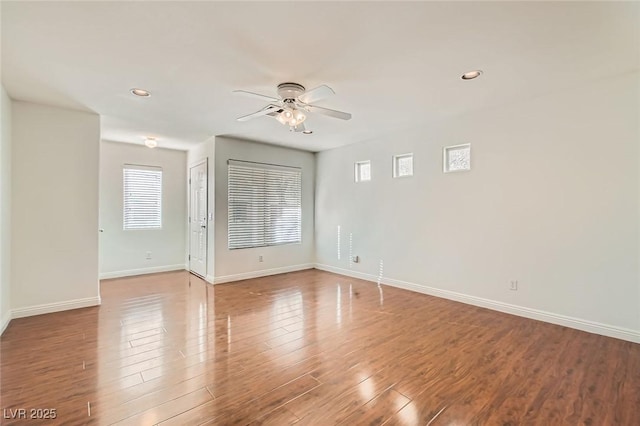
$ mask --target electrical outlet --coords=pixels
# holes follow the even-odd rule
[[[263,257],[261,254],[258,259],[260,261],[258,262],[263,262]]]
[[[517,280],[514,280],[510,281],[510,290],[515,291],[519,290],[518,289],[518,282]]]
[[[146,259],[152,259],[152,253],[151,251],[147,251],[146,254]]]

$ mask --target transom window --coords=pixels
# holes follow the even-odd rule
[[[471,159],[470,144],[463,144],[460,145],[445,147],[443,153],[443,167],[445,172],[467,171],[471,169]]]
[[[365,161],[355,162],[355,181],[358,182],[371,181],[371,164],[369,160]]]
[[[393,156],[393,178],[405,177],[413,176],[413,153],[399,155]]]

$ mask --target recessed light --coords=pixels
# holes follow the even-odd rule
[[[138,88],[134,88],[129,91],[133,94],[140,97],[148,97],[151,95],[149,91],[142,89]]]
[[[305,130],[301,133],[308,135],[308,134],[312,134],[314,132],[311,130]]]
[[[153,148],[157,147],[157,143],[158,144],[156,139],[152,137],[147,137],[145,140],[144,144],[149,148]]]
[[[474,79],[478,77],[482,74],[482,71],[480,70],[474,70],[465,73],[460,77],[464,80],[469,80]]]

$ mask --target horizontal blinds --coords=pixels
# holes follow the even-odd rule
[[[135,229],[146,229],[161,228],[162,220],[162,169],[157,167],[125,165],[123,172],[124,215],[123,226],[124,230]]]
[[[233,249],[268,246],[301,242],[301,172],[299,168],[229,160],[228,170],[228,248]]]

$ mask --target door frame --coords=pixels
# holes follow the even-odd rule
[[[188,241],[188,271],[191,273],[205,280],[208,273],[208,256],[209,252],[208,248],[209,238],[208,239],[209,231],[209,175],[208,158],[205,158],[189,165],[188,172]],[[191,238],[192,240],[191,223],[192,193],[191,170],[196,167],[201,166],[203,163],[205,165],[206,175],[206,216],[205,220],[206,224],[205,243],[205,274],[203,275],[193,271],[191,267]]]

